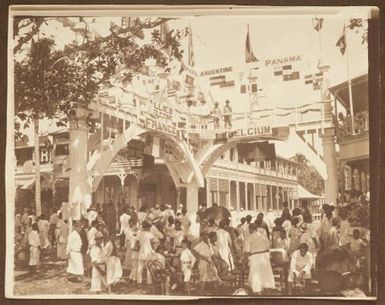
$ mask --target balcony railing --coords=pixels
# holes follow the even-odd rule
[[[350,136],[354,136],[366,134],[369,130],[369,115],[368,111],[362,111],[354,114],[354,128],[352,128],[352,119],[348,116],[346,117],[340,114],[339,116],[337,128],[337,135],[339,140],[343,140]]]

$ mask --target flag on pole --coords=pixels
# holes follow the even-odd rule
[[[188,64],[189,66],[194,67],[195,63],[193,47],[192,37],[192,33],[191,26],[189,26],[188,33]]]
[[[251,47],[251,44],[249,34],[249,27],[248,27],[246,39],[245,50],[245,59],[246,63],[257,62],[258,62],[258,60],[255,56]]]
[[[316,31],[320,31],[322,29],[323,19],[324,18],[313,18],[313,27]]]
[[[342,55],[344,55],[346,50],[347,45],[346,44],[346,38],[345,29],[345,25],[344,25],[342,34],[341,35],[336,44],[336,46],[340,48],[340,51]]]

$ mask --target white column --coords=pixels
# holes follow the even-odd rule
[[[194,180],[188,184],[186,190],[186,204],[187,212],[190,213],[194,213],[198,211],[198,187]]]
[[[324,135],[322,138],[323,151],[324,161],[326,165],[327,175],[327,180],[325,180],[325,203],[332,203],[337,204],[338,190],[337,172],[336,165],[337,167],[336,155],[335,140],[334,136],[330,136]]]
[[[270,184],[270,192],[269,190],[270,196],[270,209],[273,209],[274,206],[273,201],[272,186],[272,184]]]
[[[210,186],[210,178],[209,175],[206,179],[206,194],[207,208],[211,207],[212,206],[212,202]]]
[[[255,193],[255,183],[252,183],[252,194],[253,198],[252,196],[253,209],[256,210],[257,210],[256,194]]]
[[[236,181],[236,210],[239,211],[240,211],[240,194],[239,185],[239,181]]]
[[[87,153],[88,129],[84,114],[85,114],[86,110],[79,110],[77,121],[70,121],[70,163],[69,184],[69,202],[74,207],[72,215],[72,220],[80,220],[82,214],[86,213],[87,205],[90,203],[91,191],[87,183]]]
[[[217,203],[219,207],[220,205],[220,196],[219,187],[219,183],[218,172],[217,174],[216,181],[217,197]]]
[[[245,188],[245,210],[249,210],[248,203],[248,183],[246,182],[244,182]]]
[[[229,208],[230,210],[231,204],[231,181],[229,178],[228,183],[228,191],[229,189],[228,193],[228,197],[227,208]]]

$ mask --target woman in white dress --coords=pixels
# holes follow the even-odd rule
[[[270,260],[269,249],[269,241],[266,234],[263,229],[257,230],[263,226],[260,222],[255,224],[250,224],[249,227],[250,235],[246,238],[245,243],[245,248],[244,250],[249,263],[249,280],[248,278],[249,285],[253,293],[260,294],[262,290],[267,288],[274,289],[275,287],[275,283],[272,269]]]
[[[133,258],[132,256],[133,252],[133,248],[135,245],[136,240],[135,236],[137,231],[137,227],[135,219],[131,219],[128,221],[129,225],[128,227],[124,229],[125,243],[125,258],[123,264],[123,268],[128,270],[132,270],[133,268]]]
[[[44,217],[43,215],[38,218],[38,226],[39,232],[40,242],[42,249],[46,249],[50,247],[50,243],[48,237],[49,227],[49,223],[47,219],[45,219],[45,215]]]
[[[30,271],[32,273],[36,272],[37,265],[39,264],[40,260],[40,239],[38,231],[38,227],[37,223],[33,223],[35,224],[32,224],[32,229],[28,234],[28,243],[30,247],[30,257],[29,261]]]
[[[117,248],[114,240],[114,236],[113,235],[109,236],[107,233],[105,237],[105,242],[104,253],[106,258],[107,280],[107,286],[108,284],[111,288],[112,287],[122,278],[123,272],[121,263],[117,253]]]
[[[84,270],[83,257],[81,251],[82,245],[82,241],[79,233],[81,229],[81,225],[80,221],[73,221],[73,231],[69,234],[67,248],[68,262],[67,273],[71,276],[75,276],[77,279],[77,281],[81,281],[84,274]]]
[[[60,260],[68,259],[67,258],[66,252],[68,239],[69,232],[69,228],[68,221],[62,219],[62,215],[60,213],[59,218],[59,219],[56,226],[56,231],[57,251],[57,258]]]
[[[233,270],[234,263],[231,251],[232,245],[232,241],[230,235],[225,229],[226,224],[226,220],[222,219],[219,224],[219,228],[216,232],[217,236],[217,243],[218,251],[220,256],[228,265],[230,269],[230,271]]]

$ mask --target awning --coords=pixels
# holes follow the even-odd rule
[[[24,178],[17,178],[16,181],[16,188],[25,190],[29,190],[32,189],[35,181],[35,177],[26,177]]]
[[[301,199],[314,199],[314,200],[323,198],[324,197],[320,196],[313,194],[305,189],[305,188],[300,185],[298,185],[298,198]]]

